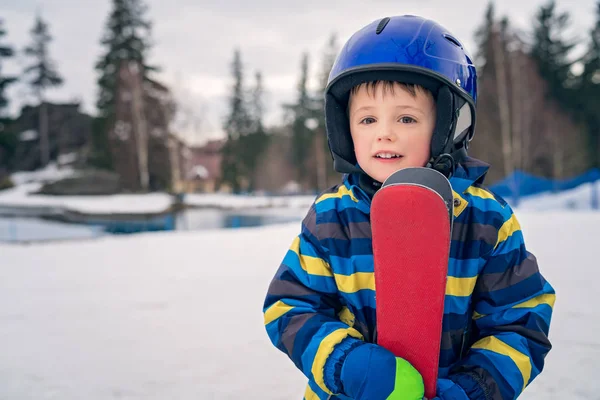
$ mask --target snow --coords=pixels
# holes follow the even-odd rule
[[[50,164],[39,171],[14,173],[11,178],[16,186],[10,189],[0,191],[0,208],[17,208],[21,209],[52,208],[64,209],[87,214],[138,214],[161,213],[167,211],[172,205],[175,200],[169,193],[128,194],[87,196],[57,196],[33,194],[41,188],[43,183],[51,182],[73,176],[78,173],[70,167],[59,168],[54,164]],[[184,201],[187,205],[195,207],[225,209],[236,210],[275,207],[308,208],[315,199],[315,195],[299,196],[238,195],[228,194],[185,194]],[[198,169],[197,173],[203,172]]]
[[[0,191],[0,208],[5,207],[33,208],[38,207],[56,207],[88,214],[137,214],[166,212],[173,203],[174,198],[166,193],[130,194],[99,196],[53,196],[29,194],[38,190],[43,182],[53,181],[74,175],[76,171],[68,167],[58,168],[53,163],[42,170],[31,172],[21,172],[12,175],[13,182],[18,186],[12,189]],[[297,209],[308,208],[317,195],[286,195],[280,196],[258,195],[238,195],[219,193],[185,194],[183,202],[193,207],[233,210],[241,210],[284,207]],[[522,198],[516,209],[527,211],[544,211],[560,209],[583,210],[591,210],[591,204],[593,184],[588,183],[574,189],[560,193],[548,193]],[[600,181],[594,183],[600,196]],[[291,182],[288,189],[294,188]],[[202,172],[199,168],[196,173]],[[513,199],[507,198],[509,202]]]
[[[30,183],[18,186],[0,192],[0,207],[28,208],[43,207],[56,207],[88,214],[108,214],[115,213],[128,214],[159,213],[167,211],[174,201],[173,197],[167,193],[127,194],[95,196],[55,196],[30,194],[40,189],[40,183]],[[242,210],[247,209],[275,207],[308,208],[316,196],[252,196],[225,194],[186,194],[183,201],[189,205],[195,207]]]
[[[270,344],[263,325],[262,305],[269,282],[299,228],[298,222],[278,226],[233,230],[215,230],[200,232],[158,233],[61,243],[26,245],[0,245],[0,398],[18,399],[301,399],[306,380],[289,359]],[[596,295],[600,274],[597,264],[599,213],[558,211],[541,212],[518,212],[528,248],[537,256],[542,272],[557,290],[557,301],[550,334],[554,347],[548,356],[545,370],[520,398],[527,400],[597,399],[600,392],[600,335],[600,311]]]
[[[63,167],[59,168],[55,163],[50,163],[44,168],[34,171],[25,171],[13,173],[10,178],[16,186],[34,182],[40,183],[47,182],[51,182],[70,177],[75,175],[76,171],[70,167]],[[1,195],[4,192],[0,192]]]
[[[562,209],[579,210],[591,210],[593,191],[594,189],[600,198],[600,180],[594,183],[589,183],[583,184],[576,188],[559,193],[545,193],[525,198],[520,201],[517,209],[524,210],[531,210],[542,211]]]
[[[21,208],[54,207],[90,214],[101,214],[122,213],[126,214],[157,213],[166,211],[172,205],[172,197],[165,193],[135,194],[128,194],[97,196],[56,196],[29,194],[40,189],[40,183],[30,183],[0,192],[0,207],[17,207]]]
[[[294,196],[273,196],[216,194],[187,194],[184,200],[186,204],[199,207],[215,207],[227,209],[242,209],[255,208],[278,207],[303,208],[308,208],[314,202],[316,195]]]

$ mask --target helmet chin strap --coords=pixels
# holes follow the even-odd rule
[[[446,178],[450,179],[454,173],[456,168],[456,162],[452,154],[444,153],[434,158],[432,157],[425,167],[433,169],[443,174]]]
[[[426,167],[436,170],[446,176],[449,180],[454,173],[457,165],[466,155],[466,148],[469,138],[466,138],[466,134],[469,130],[473,122],[468,104],[460,99],[457,95],[453,94],[447,87],[443,86],[438,93],[436,104],[437,109],[436,118],[436,125],[431,144],[431,157]]]

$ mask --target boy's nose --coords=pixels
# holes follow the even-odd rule
[[[377,136],[377,140],[380,141],[388,141],[392,142],[395,141],[395,136],[393,132],[389,129],[382,129],[378,132]]]

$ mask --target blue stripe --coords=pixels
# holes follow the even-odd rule
[[[516,231],[504,241],[499,243],[498,246],[494,252],[494,255],[498,255],[503,254],[512,250],[522,248],[524,247],[524,240],[523,235],[521,230]]]
[[[450,295],[446,295],[444,303],[444,314],[465,314],[468,310],[469,305],[471,300],[470,296],[464,297],[454,296]]]
[[[530,309],[526,308],[512,308],[499,313],[489,314],[477,320],[476,323],[482,329],[498,326],[512,324],[518,321],[529,318],[533,315],[541,317],[536,319],[537,327],[531,327],[534,329],[541,330],[547,335],[552,313],[550,305],[542,304]]]
[[[451,185],[453,189],[454,190],[462,196],[462,193],[472,184],[472,180],[459,177],[455,175],[450,180]]]
[[[345,275],[349,275],[356,272],[373,272],[374,268],[373,259],[373,254],[368,254],[366,255],[354,255],[349,258],[348,257],[330,256],[331,265],[333,266],[334,272]]]
[[[308,256],[323,259],[320,253],[310,241],[306,240],[304,236],[300,235],[299,248],[300,255]],[[286,257],[291,256],[295,256],[295,252],[290,249],[287,255],[286,253]]]
[[[478,275],[483,264],[483,260],[478,257],[476,258],[467,259],[455,258],[450,258],[448,268],[448,276],[465,278],[466,277],[474,277]]]

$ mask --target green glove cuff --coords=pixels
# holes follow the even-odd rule
[[[396,357],[396,365],[395,384],[393,392],[388,396],[387,400],[422,400],[424,397],[424,384],[421,374],[407,361],[401,358]]]

